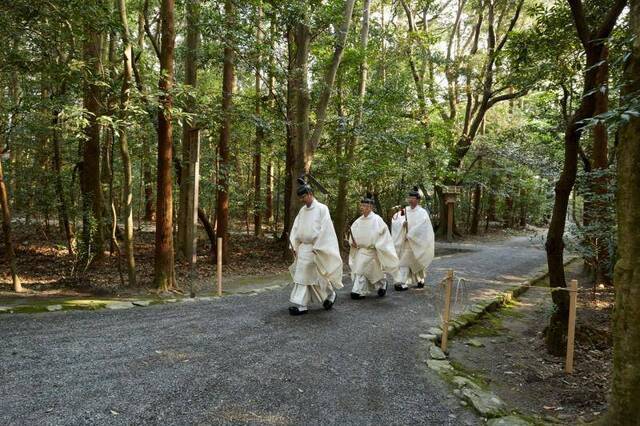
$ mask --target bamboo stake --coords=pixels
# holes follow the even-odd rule
[[[575,336],[576,313],[578,280],[572,280],[570,284],[570,304],[569,308],[568,331],[567,344],[566,357],[565,372],[569,374],[573,373],[574,356]]]
[[[217,292],[218,296],[222,296],[222,250],[223,238],[219,237],[217,239]]]
[[[449,269],[447,275],[445,291],[444,309],[443,316],[441,347],[442,351],[446,352],[447,348],[448,336],[448,332],[450,316],[450,308],[451,296],[453,280],[453,269]]]

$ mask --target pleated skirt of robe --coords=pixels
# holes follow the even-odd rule
[[[419,263],[409,245],[407,241],[401,251],[400,256],[398,276],[398,282],[413,286],[419,282],[424,282],[426,274],[425,268]]]
[[[295,268],[292,272],[294,284],[290,297],[290,302],[300,306],[307,306],[313,303],[322,303],[333,293],[333,289],[330,283],[319,274],[314,259],[314,255],[311,244],[300,244],[298,248],[296,260],[293,266]]]

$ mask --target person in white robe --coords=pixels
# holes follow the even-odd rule
[[[351,292],[351,299],[362,299],[371,292],[377,292],[379,297],[385,297],[387,289],[387,281],[384,273],[388,273],[395,277],[398,272],[398,257],[388,227],[382,218],[373,211],[374,200],[371,194],[367,193],[360,203],[361,216],[351,225],[349,235],[350,250],[349,263],[353,285]]]
[[[308,308],[311,303],[321,303],[326,310],[330,310],[335,302],[336,298],[336,290],[343,287],[342,280],[343,264],[336,235],[328,207],[315,199],[312,188],[300,177],[297,193],[300,201],[304,203],[294,221],[289,237],[294,256],[294,263],[289,267],[294,282],[289,301],[295,306],[288,307],[291,315],[301,315],[308,312]]]
[[[409,205],[395,214],[392,219],[392,236],[399,259],[399,268],[398,279],[394,287],[398,291],[403,291],[414,285],[418,288],[423,288],[426,278],[427,269],[434,258],[435,236],[428,212],[419,205],[421,195],[418,187],[414,186],[408,195],[407,201]]]

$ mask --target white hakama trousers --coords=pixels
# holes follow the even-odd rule
[[[399,269],[399,283],[404,284],[408,286],[417,284],[419,282],[425,282],[426,275],[426,271],[424,269],[420,270],[414,272],[410,267],[406,266],[401,266]]]
[[[290,302],[300,307],[306,307],[313,303],[323,303],[325,300],[334,298],[335,294],[330,286],[314,285],[306,285],[295,283],[294,284],[290,297]]]
[[[375,248],[371,247],[366,248],[360,247],[357,251],[352,263],[352,275],[353,287],[351,292],[365,297],[369,292],[376,291],[380,288],[385,286],[384,273],[377,258],[377,254]]]
[[[354,274],[352,293],[355,293],[364,296],[368,295],[371,292],[376,292],[377,290],[386,286],[386,283],[384,279],[378,281],[372,284],[365,275]]]
[[[322,303],[328,299],[334,302],[335,298],[335,293],[330,283],[319,274],[314,259],[314,254],[312,250],[312,244],[299,244],[295,266],[294,277],[294,285],[290,295],[290,302],[300,307],[306,307],[312,303]]]
[[[415,285],[420,282],[424,282],[426,277],[426,271],[424,267],[419,264],[408,244],[405,244],[400,257],[398,276],[398,282],[405,287]]]

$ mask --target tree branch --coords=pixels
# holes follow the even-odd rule
[[[528,89],[524,89],[517,92],[505,94],[503,95],[492,97],[489,99],[488,104],[489,108],[498,103],[503,101],[512,99],[520,97],[525,95],[528,93]]]
[[[501,51],[501,50],[505,44],[508,38],[509,33],[513,30],[518,19],[524,2],[524,0],[520,0],[518,4],[514,15],[510,22],[509,26],[502,39],[498,44],[495,51],[497,52]]]
[[[616,23],[619,16],[626,5],[628,0],[617,0],[608,13],[600,27],[597,31],[595,35],[595,39],[598,40],[608,38]]]
[[[325,77],[324,86],[321,92],[319,101],[317,105],[316,112],[317,121],[310,139],[308,143],[312,153],[318,146],[322,132],[331,91],[334,85],[335,79],[342,57],[343,52],[350,26],[355,0],[347,0],[346,2],[341,26],[336,33],[336,41],[332,61]]]
[[[148,18],[148,0],[145,0],[143,8],[144,28],[145,31],[159,60],[160,57],[160,49],[156,37],[152,34]]]
[[[590,35],[589,30],[587,25],[583,7],[581,0],[567,0],[571,9],[573,16],[574,23],[577,31],[578,36],[584,48],[586,49],[590,39]]]

